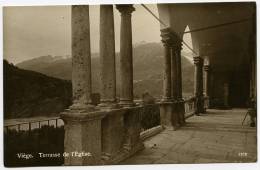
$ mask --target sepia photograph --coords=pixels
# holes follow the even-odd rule
[[[66,5],[62,4],[50,5],[2,5],[3,65],[3,163],[5,167],[74,166],[89,166],[124,165],[189,164],[204,164],[245,163],[256,164],[258,160],[257,151],[257,30],[257,5],[255,1],[235,2],[194,2],[122,3],[108,3],[91,4],[87,1],[84,3]]]

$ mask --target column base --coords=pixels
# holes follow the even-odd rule
[[[125,134],[126,136],[124,144],[124,146],[133,147],[141,141],[140,135],[141,131],[141,125],[140,112],[142,108],[143,107],[138,106],[137,107],[133,107],[125,108],[124,119]]]
[[[98,104],[97,108],[101,110],[107,110],[116,109],[120,108],[120,105],[114,102],[103,102],[105,103],[101,102],[103,103]]]
[[[141,130],[140,116],[140,111],[142,107],[138,106],[139,107],[133,107],[117,109],[109,111],[106,116],[102,121],[102,135],[103,143],[102,148],[103,152],[102,159],[104,164],[117,164],[123,160],[131,156],[135,153],[145,148],[142,142],[140,134]]]
[[[176,102],[161,102],[160,105],[160,113],[161,125],[165,128],[173,130],[177,130],[180,126],[180,125],[178,121],[178,115]]]
[[[204,106],[203,96],[196,96],[195,99],[195,109],[194,114],[198,116],[201,114],[204,114],[205,113]]]
[[[164,97],[166,98],[162,98],[161,101],[162,102],[172,102],[172,99],[170,98]]]
[[[90,112],[87,110],[68,110],[60,114],[62,120],[64,120],[65,137],[64,138],[64,152],[68,153],[68,156],[64,157],[64,165],[102,165],[101,156],[101,119],[105,116],[103,112],[98,111]],[[72,156],[73,152],[82,153],[80,152],[88,153],[88,156],[76,157],[78,156]]]
[[[177,104],[178,102],[177,106],[178,105],[179,121],[180,125],[182,126],[186,125],[185,116],[185,112],[184,99],[180,98],[182,99],[178,99]]]
[[[114,157],[121,151],[123,147],[124,137],[125,137],[124,134],[125,129],[124,126],[124,120],[123,118],[125,113],[125,109],[115,109],[111,110],[107,110],[106,113],[106,117],[102,119],[102,150],[103,154],[102,155],[102,159],[103,161],[107,161],[113,158]]]
[[[129,100],[120,99],[119,105],[123,107],[131,107],[135,106],[135,103],[133,101]]]
[[[73,103],[69,108],[69,110],[82,110],[89,111],[93,111],[97,110],[94,105],[89,104],[77,103]]]
[[[209,107],[209,96],[205,95],[204,98],[203,102],[204,101],[203,105],[204,103],[204,109],[205,113],[206,111]]]

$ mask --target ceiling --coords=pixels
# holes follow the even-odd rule
[[[160,20],[165,24],[161,24],[161,28],[170,27],[172,31],[177,32],[181,38],[187,25],[191,31],[196,29],[211,27],[200,31],[191,32],[193,48],[196,53],[194,55],[199,55],[205,58],[208,58],[212,67],[218,70],[223,70],[246,69],[249,65],[249,57],[252,53],[249,46],[251,38],[255,36],[254,26],[255,4],[254,2],[239,2],[235,3],[189,3],[167,4],[157,4]],[[225,24],[230,23],[232,24]]]

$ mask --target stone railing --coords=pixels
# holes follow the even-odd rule
[[[106,116],[102,119],[101,123],[102,131],[102,160],[104,164],[114,164],[119,162],[130,156],[140,149],[144,148],[142,141],[152,136],[157,134],[163,130],[162,126],[160,124],[160,109],[158,103],[150,104],[145,104],[141,102],[134,107],[122,108],[115,110],[107,111]]]
[[[195,107],[195,98],[193,97],[185,100],[184,101],[185,114],[185,118],[187,118],[193,115],[194,115]]]
[[[141,130],[141,114],[144,108],[141,106],[136,106],[132,107],[122,108],[110,110],[105,111],[105,115],[101,121],[101,144],[102,160],[103,164],[115,164],[128,157],[144,147],[140,136]]]
[[[133,107],[122,108],[100,111],[102,112],[100,128],[100,144],[99,148],[94,150],[100,150],[100,164],[115,164],[128,157],[144,147],[142,142],[149,137],[157,134],[163,130],[160,124],[160,113],[159,104],[156,103],[152,104],[146,104],[140,103]],[[59,130],[55,136],[59,137],[58,142],[59,148],[63,149],[58,151],[62,154],[64,151],[67,152],[63,145],[64,137],[64,122],[59,117],[55,118],[17,124],[7,125],[5,127],[5,139],[9,139],[9,132],[17,131],[17,136],[11,135],[14,139],[22,133],[28,132],[30,134],[38,133],[38,129],[44,126],[47,128],[53,126],[53,128],[59,128]],[[70,125],[65,125],[65,129],[70,127],[70,130],[75,130],[74,134],[66,137],[65,133],[65,147],[68,140],[72,140],[79,145],[79,139],[77,138],[77,134],[82,133],[85,125],[86,127],[88,123],[83,116],[82,119],[82,127],[74,129],[76,120],[72,121]],[[87,128],[84,133],[88,134],[81,137],[86,137],[82,143],[87,144],[90,140],[87,136],[89,135],[92,136],[93,132],[87,130],[91,128]],[[50,137],[47,132],[54,133],[53,129],[47,129],[45,135],[41,137],[43,141],[47,140]],[[35,142],[35,153],[42,152],[40,145],[38,147],[39,142]],[[71,148],[71,152],[82,152],[80,151],[92,152],[88,150]],[[26,152],[31,147],[26,145],[21,151]],[[94,148],[98,146],[98,142],[92,141],[94,143],[90,147]],[[71,158],[65,158],[65,165],[66,161],[72,161]],[[26,135],[26,140],[30,140],[30,135]],[[58,160],[56,165],[61,165],[61,160]],[[9,151],[11,145],[6,146]],[[35,165],[32,161],[29,165]],[[19,152],[13,148],[12,151]],[[91,113],[86,115],[91,117]],[[48,148],[47,142],[45,147]],[[99,110],[96,114],[100,114]],[[47,163],[42,165],[48,165],[48,161]],[[52,143],[48,145],[54,145]],[[89,157],[85,158],[89,160]],[[61,157],[63,163],[63,156],[62,158]]]
[[[90,153],[91,157],[70,157],[72,156],[65,157],[64,162],[65,165],[89,165],[112,164],[116,164],[144,148],[143,141],[147,136],[150,136],[154,130],[149,130],[158,123],[156,119],[152,124],[147,123],[145,119],[152,119],[159,116],[159,113],[156,105],[145,105],[142,104],[129,107],[120,107],[112,109],[103,109],[90,112],[84,111],[75,111],[75,114],[71,111],[62,113],[61,116],[65,123],[65,128],[64,151],[67,153],[71,153],[77,151],[84,151]]]
[[[145,104],[141,105],[143,106],[140,113],[141,121],[141,133],[140,135],[142,140],[144,140],[161,132],[163,129],[160,122],[160,107],[159,103],[155,103],[153,104]]]
[[[97,110],[93,112],[78,112],[73,115],[66,115],[70,118],[61,116],[65,123],[65,129],[68,129],[65,134],[64,152],[68,153],[85,151],[90,153],[92,157],[65,157],[65,165],[78,165],[87,163],[88,164],[116,164],[125,159],[144,147],[143,142],[146,139],[161,132],[163,128],[160,121],[160,103],[156,102],[152,104],[145,104],[140,102],[134,106],[130,107],[120,107],[113,109],[101,110]],[[194,113],[194,98],[184,100],[185,118],[191,117]],[[58,118],[52,120],[43,120],[46,122],[41,122],[40,125],[59,127],[61,121],[62,123],[60,133],[62,137],[64,133],[63,126],[63,121]],[[16,125],[14,129],[20,130],[25,130],[23,125]],[[28,124],[28,131],[34,129],[34,125]],[[7,131],[14,128],[13,127],[5,127],[5,131]],[[207,108],[206,102],[207,98],[205,98],[205,104]],[[94,122],[99,120],[100,123]],[[35,126],[39,124],[37,121]],[[63,142],[59,144],[63,145]],[[78,148],[79,145],[82,148]]]
[[[142,132],[152,128],[156,126],[160,125],[160,111],[159,104],[148,104],[144,105],[141,106],[143,106],[140,112],[141,126],[141,130]]]
[[[195,111],[195,97],[191,97],[191,98],[184,100],[185,114],[185,118],[187,118],[193,115],[194,115]],[[205,96],[203,97],[204,111],[209,108],[209,97]]]

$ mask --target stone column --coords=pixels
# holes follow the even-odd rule
[[[179,124],[181,125],[185,124],[185,118],[184,113],[185,115],[184,100],[182,94],[182,70],[181,57],[182,43],[178,38],[178,40],[176,44],[176,52],[177,74],[177,93],[178,109],[178,114]]]
[[[209,90],[210,92],[209,86],[210,80],[209,75],[210,77],[209,73],[210,75],[209,71],[209,67],[210,69],[209,65],[204,65],[205,80],[205,96],[208,97],[209,97]]]
[[[257,70],[256,67],[257,63],[256,56],[257,58],[256,51],[257,53],[256,46],[256,6],[254,6],[254,9],[252,15],[252,21],[251,32],[248,39],[248,53],[250,60],[250,95],[250,99],[249,104],[250,102],[250,107],[254,109],[256,108],[256,96],[257,98],[256,91],[257,84],[256,77],[257,79],[256,70]]]
[[[257,67],[257,61],[256,56],[257,58],[256,41],[257,34],[256,31],[256,5],[254,5],[254,8],[252,16],[252,31],[249,38],[248,50],[248,54],[250,58],[250,92],[249,107],[248,111],[250,116],[251,121],[250,124],[251,127],[255,127],[256,125],[256,119],[257,113],[256,109],[257,105]]]
[[[171,93],[172,99],[173,101],[177,101],[178,99],[178,77],[177,70],[178,72],[178,68],[177,64],[178,65],[177,61],[178,55],[177,48],[176,44],[173,44],[171,47],[171,79],[172,83],[171,86],[172,84]]]
[[[114,24],[113,5],[100,5],[100,52],[101,74],[101,104],[98,106],[105,107],[115,107],[116,99],[116,79],[115,58],[115,45]]]
[[[210,108],[210,67],[207,63],[207,65],[204,65],[205,80],[205,96],[208,108]]]
[[[72,74],[73,96],[73,104],[69,109],[59,115],[64,122],[64,128],[65,132],[64,137],[64,150],[67,154],[64,158],[64,165],[98,165],[102,164],[101,155],[101,150],[102,146],[101,139],[101,120],[105,115],[102,111],[97,111],[94,107],[90,105],[91,101],[90,99],[91,89],[91,64],[90,49],[89,14],[89,5],[80,5],[74,6],[73,4],[72,9],[72,23]],[[82,157],[77,156],[77,154],[82,154]]]
[[[133,97],[133,60],[132,51],[133,53],[132,44],[132,34],[131,13],[136,9],[130,4],[125,4],[123,5],[116,5],[116,9],[117,8],[121,14],[121,22],[120,45],[120,70],[121,82],[120,105],[125,106],[126,113],[124,113],[124,121],[125,135],[124,148],[127,153],[132,154],[136,152],[144,147],[140,138],[140,108],[132,107],[129,106],[134,106]]]
[[[177,59],[176,57],[177,61],[177,90],[178,88],[177,94],[177,98],[180,100],[182,100],[182,73],[181,58],[181,48],[180,46],[177,50]]]
[[[170,30],[168,29],[162,29],[161,32],[162,41],[164,48],[164,65],[163,82],[163,95],[162,100],[163,102],[167,102],[171,101],[171,58],[170,41]]]
[[[174,38],[170,28],[166,28],[161,30],[162,43],[164,44],[164,52],[165,50],[164,57],[164,81],[163,98],[160,104],[160,113],[161,125],[164,127],[169,128],[173,130],[176,130],[178,126],[178,119],[176,109],[176,101],[177,97],[176,92],[176,62],[176,55],[173,44]],[[172,97],[174,96],[175,98]],[[175,99],[174,101],[172,100]]]
[[[171,90],[172,92],[171,77],[171,44],[172,40],[171,36],[171,32],[170,28],[164,28],[166,29],[161,29],[161,33],[162,41],[164,48],[164,64],[163,83],[163,96],[160,105],[160,116],[161,124],[165,129],[166,127],[175,129],[174,125],[173,127],[172,116],[173,116],[172,112],[173,108],[172,97]]]
[[[135,10],[133,6],[134,5],[116,5],[117,8],[121,14],[121,22],[120,43],[120,66],[121,86],[120,101],[120,105],[125,106],[131,106],[134,104],[133,101],[133,61],[132,50],[133,52],[132,45],[132,30],[131,17],[131,13]]]
[[[179,41],[178,37],[174,34],[172,34],[171,54],[171,78],[172,86],[171,91],[172,95],[173,107],[172,114],[173,112],[173,117],[172,119],[174,128],[175,127],[179,127],[181,123],[180,122],[180,113],[178,97],[179,89],[178,84],[179,86],[178,73],[178,59],[180,50]]]
[[[194,75],[195,81],[194,86],[195,104],[195,114],[198,115],[204,112],[203,95],[203,60],[200,56],[196,56],[195,58],[194,56],[195,71]]]
[[[72,79],[73,99],[73,103],[70,109],[85,109],[91,107],[91,62],[90,41],[90,37],[89,14],[89,7],[86,5],[77,5],[72,7],[71,19],[72,29]]]

